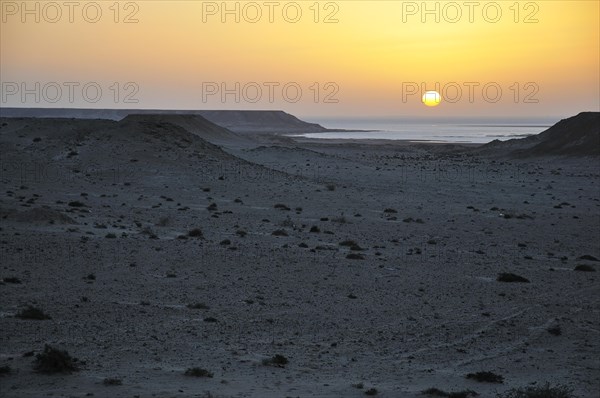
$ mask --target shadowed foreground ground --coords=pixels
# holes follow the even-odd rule
[[[0,322],[0,366],[9,366],[10,374],[0,376],[0,390],[5,397],[84,397],[190,397],[205,396],[242,397],[359,397],[372,387],[385,397],[416,397],[429,386],[449,391],[472,389],[485,397],[531,383],[566,384],[581,398],[598,394],[599,355],[598,278],[595,272],[573,271],[581,263],[598,270],[599,176],[597,159],[540,158],[503,161],[449,153],[427,146],[305,143],[300,147],[260,146],[223,150],[174,125],[140,119],[123,122],[1,119],[2,187],[0,194],[2,252]],[[32,363],[47,343],[80,359],[78,372],[48,376],[34,372]],[[487,370],[505,377],[502,384],[478,383],[464,375]],[[52,319],[28,320],[14,317],[29,304],[44,311]],[[508,283],[495,280],[504,271],[525,277],[530,283]],[[262,361],[280,353],[290,361],[283,366],[265,366]],[[207,369],[214,377],[189,377],[183,373],[192,366]],[[105,378],[119,379],[122,385],[105,385]]]

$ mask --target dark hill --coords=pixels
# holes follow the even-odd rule
[[[199,111],[200,114],[212,122],[236,132],[245,133],[300,133],[323,132],[328,130],[317,124],[309,123],[301,120],[294,116],[283,111]]]
[[[300,133],[323,132],[329,130],[319,125],[303,121],[294,116],[283,111],[275,110],[168,110],[128,109],[82,109],[60,108],[1,108],[0,117],[61,118],[94,119],[108,119],[117,121],[134,114],[142,115],[197,116],[203,117],[213,123],[237,133]],[[191,123],[190,119],[179,119],[183,123]]]
[[[168,124],[178,126],[199,137],[211,143],[216,144],[238,143],[250,142],[249,138],[240,135],[210,121],[199,115],[187,114],[130,114],[120,121],[121,124],[134,123],[142,123],[159,125]]]
[[[547,156],[600,156],[600,112],[582,112],[575,116],[560,121],[540,134],[520,139],[514,139],[503,141],[495,140],[476,149],[475,151],[484,154],[521,158]]]

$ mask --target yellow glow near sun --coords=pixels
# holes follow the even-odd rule
[[[436,91],[426,91],[422,98],[422,102],[427,106],[430,107],[434,107],[440,104],[441,100],[441,95]]]
[[[19,87],[18,93],[7,93],[3,85],[1,107],[69,107],[175,109],[282,109],[298,116],[353,115],[378,116],[473,115],[567,115],[598,108],[600,102],[599,1],[580,0],[560,1],[387,1],[383,0],[337,1],[329,0],[273,2],[252,0],[220,1],[195,1],[85,2],[67,7],[68,2],[28,2],[0,0],[0,83]],[[89,103],[81,94],[88,83],[99,84],[103,92],[99,103]],[[44,97],[47,83],[51,93],[55,84],[63,90],[57,101],[36,102],[36,95]],[[502,91],[497,103],[485,98],[486,84],[499,85]],[[123,87],[130,81],[140,90],[130,98],[140,101],[134,106],[123,101],[132,93]],[[203,84],[218,85],[219,92],[203,100]],[[419,97],[431,88],[441,95],[419,105]],[[294,95],[296,83],[302,91],[298,102],[287,101],[283,94]],[[250,101],[256,85],[263,91],[256,102]],[[101,10],[98,23],[90,22],[96,8]],[[37,82],[41,87],[30,95],[22,87],[33,88]],[[256,8],[263,14],[255,24]],[[296,24],[294,9],[302,11]],[[496,24],[495,8],[502,11]],[[69,87],[75,90],[72,102]]]

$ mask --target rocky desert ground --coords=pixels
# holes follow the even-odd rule
[[[220,128],[198,116],[176,117],[144,115],[115,120],[0,118],[1,188],[0,349],[0,395],[4,397],[357,397],[423,397],[439,395],[495,397],[517,387],[565,385],[578,397],[597,397],[600,390],[600,310],[599,306],[600,172],[598,156],[502,156],[468,147],[384,142],[331,142],[276,136],[242,135]],[[497,382],[483,382],[466,375],[493,372]]]

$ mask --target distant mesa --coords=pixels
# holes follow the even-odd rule
[[[256,133],[260,132],[277,133],[312,133],[329,131],[320,125],[303,121],[294,116],[283,111],[216,111],[198,111],[202,116],[214,123],[227,128],[238,133]]]
[[[198,116],[227,129],[235,133],[281,133],[285,134],[304,133],[311,133],[331,131],[320,125],[303,121],[292,115],[280,110],[166,110],[126,109],[86,109],[64,108],[1,108],[0,117],[65,118],[90,119],[106,119],[118,121],[130,115],[162,115],[170,117],[181,116],[175,123],[180,125],[185,124],[184,128],[199,124],[191,117]]]

